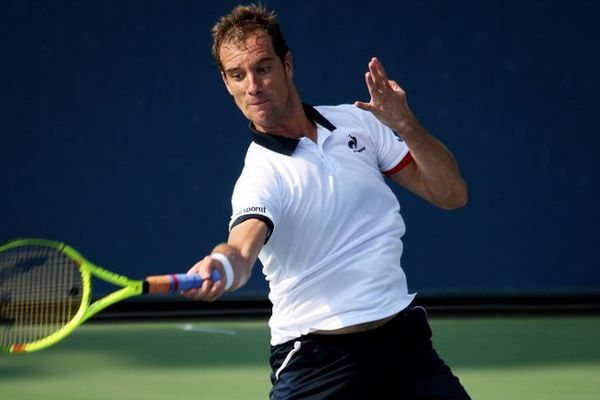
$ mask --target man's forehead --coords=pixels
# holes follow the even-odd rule
[[[229,60],[236,59],[243,55],[251,53],[253,54],[270,55],[274,54],[274,51],[272,47],[270,37],[264,32],[259,31],[248,34],[245,38],[241,39],[237,38],[232,38],[223,42],[220,48],[220,57],[223,64]]]

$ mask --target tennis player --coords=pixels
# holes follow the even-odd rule
[[[405,228],[397,198],[384,180],[384,176],[444,210],[465,206],[468,193],[455,159],[446,147],[421,126],[409,108],[405,92],[396,82],[389,80],[380,60],[373,58],[364,77],[371,101],[332,106],[313,106],[303,103],[293,81],[293,61],[274,13],[261,6],[237,6],[213,26],[213,54],[226,88],[249,122],[252,140],[246,155],[244,167],[233,191],[229,238],[189,270],[207,279],[201,288],[185,292],[186,297],[210,302],[246,283],[259,256],[270,288],[269,298],[272,303],[271,329],[271,399],[469,399],[468,394],[451,370],[436,353],[431,340],[431,332],[424,309],[410,305],[416,295],[408,292],[405,275],[400,264]],[[212,269],[217,269],[225,278],[215,282],[209,280]]]

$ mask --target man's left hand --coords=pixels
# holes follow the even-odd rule
[[[408,106],[406,94],[397,82],[388,79],[382,64],[375,56],[368,64],[369,71],[365,73],[365,79],[371,99],[368,103],[357,101],[354,103],[356,107],[370,112],[378,118],[383,123],[400,134],[407,133],[406,130],[412,130],[419,125],[414,115]]]

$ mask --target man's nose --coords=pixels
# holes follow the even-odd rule
[[[248,74],[248,86],[247,90],[249,94],[254,95],[260,93],[262,90],[262,82],[261,82],[259,77],[255,74]]]

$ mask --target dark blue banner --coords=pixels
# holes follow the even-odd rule
[[[468,207],[454,212],[440,211],[401,189],[396,189],[407,225],[403,263],[411,290],[430,295],[600,294],[600,258],[597,251],[599,211],[595,195],[600,173],[595,158],[600,148],[600,79],[600,3],[589,1],[329,1],[273,1],[266,4],[277,10],[294,59],[296,83],[306,103],[337,104],[369,99],[363,78],[369,58],[379,56],[391,77],[406,90],[411,107],[423,124],[449,147],[458,160],[471,192]],[[0,169],[3,173],[0,200],[0,242],[15,237],[43,237],[67,242],[101,266],[136,278],[155,273],[185,271],[227,236],[231,193],[250,140],[247,124],[226,91],[210,56],[210,29],[217,18],[238,3],[227,1],[13,1],[0,4]],[[265,297],[266,285],[258,264],[250,284],[234,296]]]

